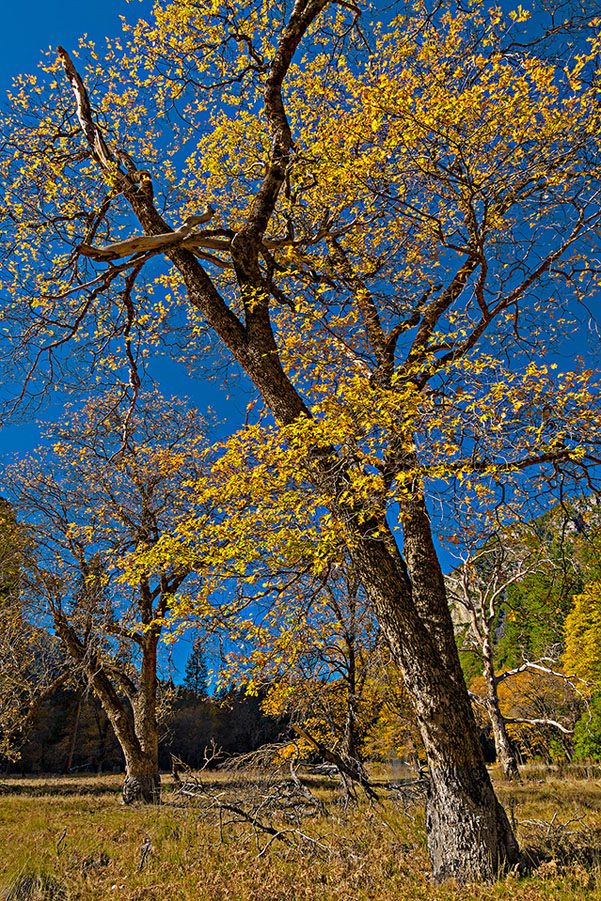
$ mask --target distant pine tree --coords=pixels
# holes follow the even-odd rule
[[[208,693],[207,688],[208,669],[204,654],[199,642],[197,641],[186,663],[184,680],[183,684],[186,690],[196,699],[202,700],[206,699]]]

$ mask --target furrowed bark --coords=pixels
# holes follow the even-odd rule
[[[419,614],[410,595],[411,588],[399,553],[395,558],[383,541],[366,536],[355,544],[356,564],[403,675],[407,689],[412,700],[429,764],[430,780],[426,814],[428,845],[435,881],[454,878],[461,882],[476,880],[491,881],[501,871],[517,862],[519,850],[506,815],[496,798],[484,761],[473,713],[461,671],[458,652],[450,653],[451,643],[446,641],[444,661],[436,644],[438,630],[433,634]],[[430,596],[434,610],[442,605],[442,596]],[[426,547],[432,541],[424,522],[423,542]],[[428,597],[422,594],[421,603],[425,603]]]

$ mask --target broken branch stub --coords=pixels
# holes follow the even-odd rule
[[[188,249],[192,249],[197,246],[215,250],[229,250],[229,242],[213,238],[208,238],[193,233],[193,228],[208,221],[214,216],[216,211],[210,204],[202,214],[188,216],[184,224],[175,231],[153,235],[146,235],[136,236],[101,247],[95,247],[83,242],[79,247],[79,252],[83,255],[99,261],[110,261],[116,259],[120,259],[140,253],[159,252],[174,245],[180,245]]]

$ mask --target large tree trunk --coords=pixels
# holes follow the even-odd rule
[[[144,682],[146,650],[145,650],[140,683],[136,696],[131,699],[133,714],[133,734],[118,736],[125,756],[126,772],[122,795],[124,805],[134,802],[151,803],[159,803],[161,790],[158,760],[158,730],[156,720],[156,678],[151,685]]]
[[[517,862],[519,849],[506,814],[496,798],[484,761],[474,716],[462,673],[442,576],[433,544],[428,518],[422,500],[417,500],[405,511],[404,526],[406,568],[392,536],[372,538],[365,534],[354,545],[355,565],[376,610],[378,618],[401,670],[413,704],[429,764],[430,780],[426,811],[426,826],[433,876],[437,882],[453,877],[459,881],[491,881],[502,871]]]
[[[160,802],[161,784],[158,769],[158,758],[145,754],[133,754],[125,751],[126,763],[126,775],[122,792],[123,804],[129,804],[134,802],[151,803],[156,803]]]
[[[156,649],[158,638],[155,630],[149,629],[143,640],[140,684],[136,687],[126,675],[114,669],[111,674],[128,697],[129,705],[112,682],[99,659],[87,649],[67,620],[59,616],[55,620],[56,630],[71,657],[80,664],[90,684],[94,689],[109,720],[125,757],[126,767],[126,776],[123,788],[123,802],[127,804],[137,801],[156,804],[160,799],[160,779],[158,763],[158,730],[156,720]]]
[[[511,780],[521,781],[516,756],[508,736],[504,718],[501,712],[498,695],[497,678],[494,671],[492,648],[488,636],[483,645],[484,675],[487,692],[487,708],[493,731],[497,761],[502,767],[506,777]]]
[[[156,717],[157,691],[157,680],[156,676],[158,629],[151,626],[142,638],[142,659],[139,684],[136,694],[131,699],[133,714],[133,723],[136,741],[129,750],[124,748],[126,759],[126,777],[123,789],[123,802],[140,801],[147,803],[158,803],[160,799],[160,781],[158,761],[158,729]]]

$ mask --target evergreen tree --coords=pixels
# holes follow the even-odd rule
[[[197,641],[194,645],[185,667],[184,686],[187,691],[196,699],[202,700],[207,698],[207,687],[208,669],[204,654],[199,642]]]

